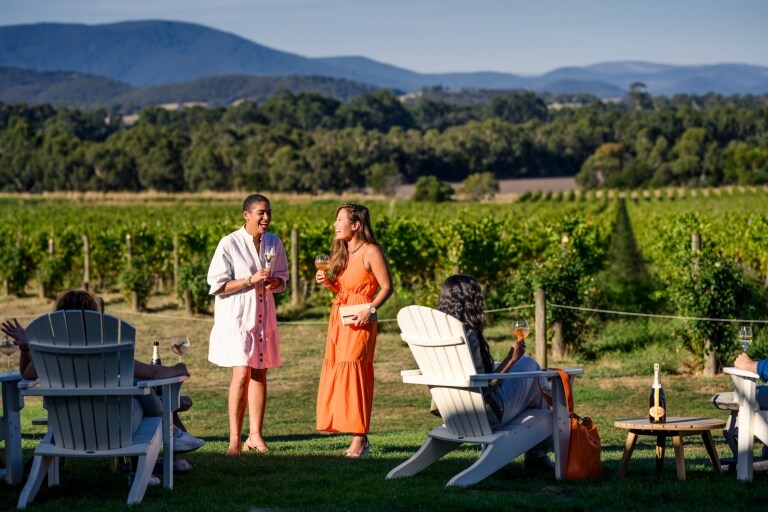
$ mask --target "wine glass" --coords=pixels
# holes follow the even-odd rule
[[[752,333],[752,329],[751,325],[741,325],[739,332],[739,341],[741,344],[744,352],[746,352],[751,344],[753,335]]]
[[[330,268],[330,260],[326,254],[319,254],[315,256],[315,265],[316,269],[326,271]]]
[[[190,345],[190,341],[188,336],[172,336],[171,339],[171,349],[173,353],[179,355],[179,362],[181,362],[183,354],[187,352]]]
[[[515,319],[512,324],[513,332],[517,339],[520,340],[525,339],[530,333],[530,329],[527,320],[523,319]]]
[[[272,261],[274,260],[275,256],[275,248],[272,246],[267,246],[264,253],[265,267],[266,269],[270,269]]]
[[[11,373],[11,369],[10,362],[11,356],[17,351],[18,347],[14,342],[13,339],[6,335],[3,335],[2,341],[0,341],[0,350],[7,358],[8,369],[8,373]]]

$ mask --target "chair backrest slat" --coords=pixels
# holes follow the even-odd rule
[[[400,310],[397,317],[403,339],[409,346],[423,376],[445,379],[456,378],[466,378],[477,373],[467,342],[463,324],[457,319],[434,309],[421,306],[409,306]],[[467,436],[480,436],[492,434],[492,430],[488,420],[483,396],[480,388],[457,388],[433,386],[430,390],[447,428],[456,435]]]

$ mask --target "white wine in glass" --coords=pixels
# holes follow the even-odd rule
[[[739,342],[741,343],[743,351],[746,352],[751,344],[753,336],[752,331],[752,327],[749,325],[741,325],[739,332]]]
[[[12,355],[17,351],[18,347],[10,337],[5,334],[0,342],[0,352],[7,357],[7,369],[8,373],[11,373],[10,360]]]
[[[523,319],[517,319],[513,321],[513,332],[515,336],[518,340],[526,338],[530,333],[530,329],[527,320]]]
[[[330,268],[330,261],[327,255],[323,254],[319,254],[315,256],[315,265],[316,269],[326,271]]]
[[[266,270],[271,268],[271,264],[275,257],[275,248],[272,246],[268,246],[265,250],[264,256],[265,262],[265,266]]]
[[[173,353],[179,355],[179,362],[183,361],[182,360],[182,356],[188,351],[190,345],[190,341],[188,336],[175,336],[171,338],[171,349]]]

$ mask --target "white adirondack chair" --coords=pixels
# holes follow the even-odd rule
[[[764,443],[768,444],[768,411],[759,409],[756,398],[756,388],[760,379],[758,375],[752,372],[737,369],[733,367],[725,367],[724,373],[729,374],[733,382],[738,411],[733,411],[729,420],[725,434],[730,446],[735,453],[737,464],[737,479],[745,481],[752,481],[754,468],[754,438],[756,437]]]
[[[463,324],[457,319],[434,309],[421,306],[409,306],[400,310],[397,318],[403,340],[408,344],[420,369],[400,372],[404,382],[428,386],[445,423],[429,432],[425,443],[412,457],[389,472],[387,479],[415,475],[464,443],[479,444],[483,452],[475,463],[452,478],[447,485],[466,486],[479,482],[547,438],[553,436],[555,456],[555,475],[558,480],[565,476],[570,435],[570,425],[561,382],[554,371],[518,372],[499,374],[477,374],[466,340]],[[549,410],[526,410],[509,423],[493,431],[488,420],[482,390],[494,379],[541,378],[549,378],[552,385],[553,408]],[[583,369],[566,369],[573,382],[575,376],[583,373]]]
[[[17,506],[23,509],[34,499],[48,470],[58,457],[138,457],[137,471],[127,499],[128,504],[141,503],[160,450],[162,424],[168,422],[167,435],[170,439],[170,417],[144,417],[136,432],[131,432],[132,397],[148,394],[152,385],[162,382],[169,388],[175,387],[178,402],[178,389],[185,377],[160,381],[146,381],[134,386],[133,375],[135,330],[131,325],[112,316],[93,311],[73,311],[51,312],[35,319],[26,330],[32,357],[38,376],[37,385],[21,390],[25,396],[42,396],[44,406],[48,412],[48,431],[35,451],[30,476],[20,495]],[[59,485],[57,463],[49,473],[49,486]],[[178,381],[172,386],[168,380]]]

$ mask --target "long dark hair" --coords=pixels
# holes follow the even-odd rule
[[[481,334],[486,323],[484,300],[481,288],[476,279],[471,276],[460,274],[456,274],[447,278],[442,287],[437,309],[456,318],[475,329]]]
[[[372,228],[369,209],[362,205],[349,203],[345,203],[338,207],[335,214],[334,219],[338,217],[340,211],[345,209],[349,222],[360,222],[360,228],[358,232],[358,236],[363,242],[378,245]],[[330,269],[331,275],[335,278],[346,269],[349,259],[349,251],[347,242],[344,240],[334,239],[330,257],[331,261],[331,265]]]

